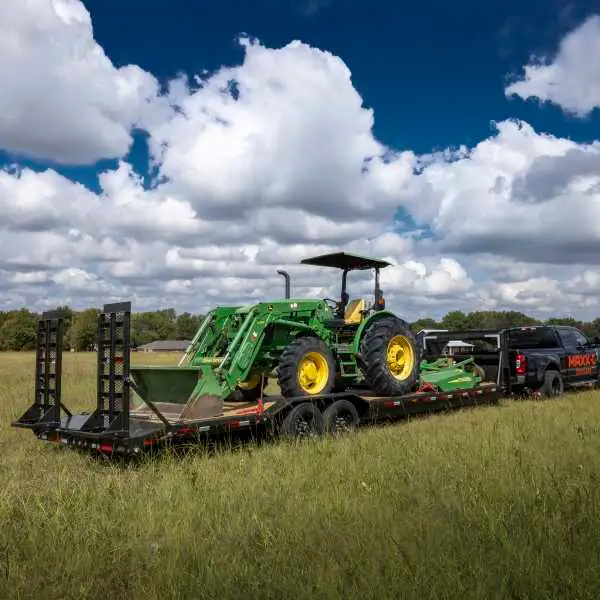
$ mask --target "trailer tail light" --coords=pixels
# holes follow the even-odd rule
[[[516,370],[516,374],[520,375],[524,375],[526,372],[527,365],[527,361],[525,355],[519,353],[516,357],[515,364]]]
[[[113,449],[113,445],[109,443],[100,443],[99,446],[99,450],[106,453],[112,453]]]

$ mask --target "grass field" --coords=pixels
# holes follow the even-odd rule
[[[578,599],[600,597],[600,394],[582,393],[555,400],[510,402],[363,430],[344,440],[325,439],[301,445],[274,443],[211,455],[202,450],[179,457],[166,454],[135,467],[110,466],[36,440],[30,432],[9,427],[33,398],[33,354],[0,354],[0,597],[59,599],[270,599],[385,598]],[[63,397],[68,406],[93,405],[95,390],[95,355],[64,354]],[[175,360],[176,356],[132,355],[135,361]]]

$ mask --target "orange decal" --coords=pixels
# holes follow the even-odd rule
[[[568,356],[567,360],[567,364],[568,368],[574,368],[591,367],[596,366],[597,362],[597,356],[594,352],[593,354],[583,354]]]

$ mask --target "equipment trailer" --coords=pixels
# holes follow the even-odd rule
[[[332,393],[288,397],[265,395],[261,384],[261,393],[249,400],[190,394],[201,377],[203,366],[191,364],[174,367],[130,367],[130,332],[131,302],[105,305],[98,318],[97,359],[97,401],[95,411],[72,414],[61,401],[61,383],[63,320],[59,312],[45,312],[38,323],[34,404],[12,425],[32,430],[38,438],[106,454],[136,454],[158,445],[171,444],[196,438],[243,430],[267,429],[283,437],[298,437],[353,429],[362,423],[392,419],[416,412],[494,402],[506,391],[505,381],[509,381],[506,343],[503,334],[497,335],[497,348],[465,356],[467,364],[474,357],[482,381],[477,377],[465,380],[465,370],[453,368],[446,358],[439,365],[434,362],[447,342],[454,339],[473,340],[486,338],[487,332],[446,332],[417,336],[417,357],[424,353],[429,361],[426,375],[412,393],[381,396],[360,385]],[[444,392],[434,384],[445,371]],[[141,403],[133,403],[133,391]],[[180,402],[164,401],[176,397]]]

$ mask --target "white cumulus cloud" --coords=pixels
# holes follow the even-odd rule
[[[600,15],[592,15],[563,38],[555,55],[552,59],[545,57],[536,60],[525,66],[523,76],[506,87],[506,94],[519,96],[524,99],[535,98],[558,105],[566,111],[583,117],[600,105],[600,71],[597,67],[600,63]]]
[[[100,159],[126,156],[132,142],[131,128],[151,125],[162,113],[162,105],[157,101],[158,83],[154,77],[135,65],[115,66],[94,39],[90,13],[79,0],[1,0],[0,5],[0,79],[2,86],[0,97],[0,147],[28,157],[60,163],[81,164],[92,163]]]

